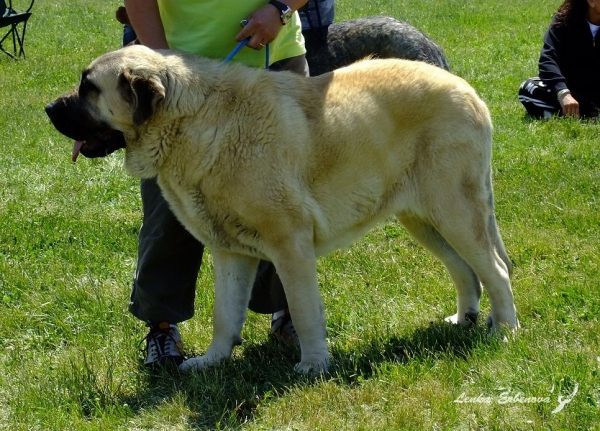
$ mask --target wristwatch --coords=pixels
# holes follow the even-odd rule
[[[282,25],[286,25],[292,18],[293,14],[291,7],[279,1],[273,0],[271,0],[267,3],[277,8],[280,12],[281,13],[280,18]]]

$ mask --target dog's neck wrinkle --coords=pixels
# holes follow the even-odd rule
[[[165,88],[169,89],[167,96],[163,103],[165,112],[177,112],[183,115],[193,115],[196,108],[202,105],[207,96],[207,92],[205,86],[197,84],[198,77],[190,77],[186,80],[181,79],[178,75],[168,70],[164,76],[165,84]],[[189,103],[191,96],[194,96],[193,103]],[[180,103],[181,99],[185,99],[186,103]],[[185,86],[182,82],[186,82]]]
[[[196,108],[202,105],[214,86],[217,85],[221,78],[221,70],[217,61],[206,58],[193,55],[179,53],[174,57],[175,62],[165,67],[161,78],[164,80],[165,88],[170,89],[164,102],[167,105],[177,110],[169,112],[179,112],[185,115],[193,115]],[[187,103],[180,103],[183,97]],[[188,103],[193,95],[193,103]]]
[[[156,176],[168,159],[171,152],[172,145],[177,143],[180,122],[176,120],[166,123],[162,121],[151,120],[137,130],[137,136],[131,140],[127,139],[126,156],[126,166],[128,171],[134,176],[140,178],[150,178]],[[152,140],[148,138],[152,136],[156,137]],[[168,124],[168,126],[162,126],[162,124]]]

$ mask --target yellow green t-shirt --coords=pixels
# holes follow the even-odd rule
[[[266,0],[157,0],[169,48],[216,59],[224,59],[237,45],[235,37],[241,29],[240,21],[247,19],[248,15],[266,3]],[[290,22],[282,27],[277,37],[269,46],[269,58],[271,64],[284,59],[305,54],[304,41],[301,31],[301,24],[297,11]],[[265,67],[265,50],[258,51],[245,47],[236,54],[233,60],[254,67]]]

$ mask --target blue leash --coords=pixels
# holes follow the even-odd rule
[[[245,45],[249,42],[250,38],[248,38],[238,43],[238,44],[227,56],[220,65],[223,65],[229,62]]]
[[[250,37],[238,43],[236,47],[232,50],[222,62],[221,67],[231,61],[234,56],[250,41]],[[268,69],[270,64],[269,59],[269,44],[265,45],[266,57],[265,68]],[[244,20],[239,24],[243,25],[247,24],[247,21]]]

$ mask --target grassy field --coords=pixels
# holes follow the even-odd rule
[[[518,338],[507,345],[487,339],[485,324],[466,331],[443,324],[443,317],[455,312],[455,292],[443,267],[409,238],[398,222],[390,221],[371,232],[363,241],[320,260],[319,277],[328,319],[329,343],[333,358],[331,374],[317,379],[305,379],[291,371],[300,354],[268,339],[269,318],[250,313],[242,347],[235,350],[233,359],[218,367],[183,377],[150,374],[141,366],[144,326],[127,312],[141,213],[137,181],[124,173],[122,152],[101,160],[70,161],[70,142],[53,130],[43,111],[44,104],[76,85],[81,69],[99,54],[120,47],[121,28],[112,16],[120,1],[73,0],[59,1],[41,0],[35,3],[26,41],[27,60],[0,56],[0,170],[0,430],[190,430],[194,429],[293,430],[600,430],[600,296],[599,125],[567,119],[530,121],[516,98],[519,83],[534,75],[543,32],[560,1],[452,0],[400,0],[338,1],[337,20],[377,14],[391,15],[412,23],[436,40],[447,54],[453,72],[470,82],[490,107],[495,125],[493,162],[498,223],[514,265],[513,286],[521,327]],[[200,274],[195,318],[180,326],[189,354],[203,354],[210,340],[213,273],[209,254]],[[490,311],[484,296],[483,313]]]

